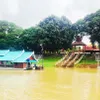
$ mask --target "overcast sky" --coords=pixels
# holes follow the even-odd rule
[[[7,20],[13,22],[18,25],[24,28],[27,28],[31,26],[35,26],[37,24],[42,20],[48,16],[53,14],[54,15],[59,16],[59,17],[63,15],[64,15],[74,23],[74,22],[88,14],[96,11],[100,8],[100,0],[0,0],[0,20]]]
[[[55,15],[59,17],[63,15],[65,16],[74,23],[76,21],[81,18],[82,18],[88,14],[89,14],[96,11],[100,8],[100,0],[0,0],[0,20],[5,20],[13,22],[18,25],[24,28],[28,28],[29,27],[34,26],[40,22],[42,20],[50,15]]]

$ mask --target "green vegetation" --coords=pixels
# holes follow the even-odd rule
[[[54,51],[52,52],[57,51],[58,51],[58,50],[63,48],[66,49],[71,48],[71,44],[73,40],[74,36],[74,32],[72,28],[72,23],[64,16],[61,17],[61,18],[51,15],[53,16],[50,16],[44,19],[43,21],[39,23],[39,28],[40,26],[43,30],[44,31],[40,38],[41,41],[39,42],[44,44],[44,49],[48,51]]]
[[[57,61],[61,59],[63,57],[59,56],[48,56],[43,58],[43,63],[44,67],[54,67]],[[90,56],[85,56],[82,60],[82,61],[77,64],[76,67],[81,65],[82,64],[96,64],[97,63],[94,58],[93,58],[89,55]],[[42,60],[40,60],[39,63],[39,65],[42,65]]]
[[[76,22],[73,26],[73,27],[76,32],[76,34],[79,33],[77,34],[86,35],[90,35],[90,39],[93,46],[95,46],[95,42],[97,42],[99,45],[99,49],[100,47],[100,10],[98,10],[98,11],[89,15],[88,15],[83,19]]]
[[[81,60],[79,64],[96,64],[96,62],[95,57],[91,54],[89,55],[85,55],[82,60]]]
[[[72,24],[71,21],[64,16],[60,17],[54,16],[55,15],[49,16],[36,25],[36,26],[28,28],[29,29],[22,29],[22,28],[18,26],[13,23],[6,21],[0,21],[0,49],[15,49],[19,50],[20,49],[24,49],[29,51],[29,50],[33,51],[34,50],[36,52],[40,52],[41,50],[40,44],[43,44],[44,51],[51,52],[57,52],[61,49],[64,48],[66,51],[69,47],[71,50],[72,46],[73,45],[71,45],[76,36],[81,35],[81,37],[85,35],[89,35],[90,37],[91,42],[94,47],[96,41],[99,45],[98,46],[100,47],[100,10],[98,10],[98,11],[89,15],[88,15],[83,19],[77,21],[76,23]]]
[[[12,49],[10,48],[15,49],[19,49],[20,48],[19,41],[19,37],[23,30],[22,28],[18,26],[13,23],[5,21],[0,21],[0,49]]]
[[[97,62],[96,61],[93,55],[87,55],[76,65],[74,66],[77,67],[88,67],[88,66],[92,67],[96,67]]]
[[[25,29],[21,35],[20,39],[22,44],[22,47],[26,50],[33,50],[37,52],[40,48],[39,48],[41,43],[42,45],[43,43],[43,46],[44,50],[48,51],[53,52],[57,51],[63,48],[66,49],[71,48],[71,44],[73,40],[74,36],[74,33],[71,28],[72,26],[71,22],[65,17],[64,16],[60,18],[59,18],[55,16],[50,16],[46,18],[42,21],[35,27],[30,27],[32,28]]]
[[[43,62],[44,67],[54,67],[56,62],[60,59],[62,58],[59,56],[47,56],[49,57],[44,57]],[[43,60],[39,61],[39,65],[42,65],[42,61]]]
[[[98,63],[94,60],[90,59],[84,59],[78,64],[95,64]]]

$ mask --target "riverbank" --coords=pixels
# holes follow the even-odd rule
[[[50,56],[46,56],[43,58],[43,62],[41,58],[41,60],[40,60],[38,64],[41,65],[42,65],[42,62],[44,67],[55,67],[55,63],[63,57],[61,56],[52,55]]]
[[[74,67],[81,68],[97,68],[97,63],[94,57],[95,56],[88,55],[84,56],[84,58],[76,65],[74,65]],[[62,56],[47,56],[43,58],[45,59],[43,61],[44,67],[55,67],[56,62],[62,58]],[[40,61],[40,63],[41,63],[41,62]]]
[[[83,58],[75,67],[82,68],[97,68],[97,61],[96,61],[94,56],[92,55],[85,55]]]
[[[39,61],[38,65],[42,65],[43,63],[44,68],[47,67],[55,67],[56,62],[60,60],[63,56],[61,55],[57,56],[59,55],[52,55],[48,56],[44,56],[43,61],[42,59],[40,60]],[[93,57],[89,56],[88,57],[86,56],[76,65],[74,65],[74,67],[79,68],[97,68],[97,63]],[[22,68],[18,68],[8,67],[0,67],[0,69],[4,69],[13,70],[24,70]]]
[[[0,65],[0,70],[23,70],[23,68],[19,68],[9,67],[1,67]]]
[[[97,68],[97,64],[79,64],[74,67],[81,68]]]

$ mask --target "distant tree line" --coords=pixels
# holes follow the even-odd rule
[[[29,50],[33,50],[38,52],[41,49],[40,44],[43,44],[44,50],[49,51],[53,51],[51,52],[57,51],[60,49],[64,48],[65,49],[71,48],[72,41],[74,40],[77,35],[81,35],[82,36],[86,35],[90,35],[90,40],[94,47],[96,41],[97,42],[98,42],[100,48],[100,10],[98,10],[98,11],[89,15],[88,15],[83,19],[77,21],[76,23],[72,24],[70,20],[69,20],[64,16],[63,16],[60,18],[56,16],[53,15],[48,17],[43,20],[37,25],[35,27],[31,27],[27,29],[22,29],[22,28],[18,26],[13,23],[5,21],[0,21],[0,49],[12,49],[18,50],[22,49]]]
[[[19,42],[20,38],[19,37],[21,33],[22,35],[23,29],[21,27],[17,26],[13,23],[5,21],[0,21],[0,49],[9,49],[13,48],[14,49],[19,48],[17,49],[21,48],[19,46]]]
[[[73,40],[74,34],[74,33],[71,28],[72,28],[72,24],[67,18],[63,16],[64,17],[59,18],[55,16],[50,16],[48,17],[39,23],[36,27],[32,27],[28,29],[25,29],[21,35],[21,39],[22,45],[25,49],[33,50],[37,50],[40,46],[41,42],[43,44],[44,50],[51,51],[56,51],[62,48],[67,49],[67,48],[71,48],[71,44]]]

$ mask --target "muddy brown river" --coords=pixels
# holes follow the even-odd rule
[[[0,70],[0,100],[100,100],[100,69],[71,69],[53,68],[46,68],[42,71],[37,71],[33,70],[29,71],[21,70]]]

